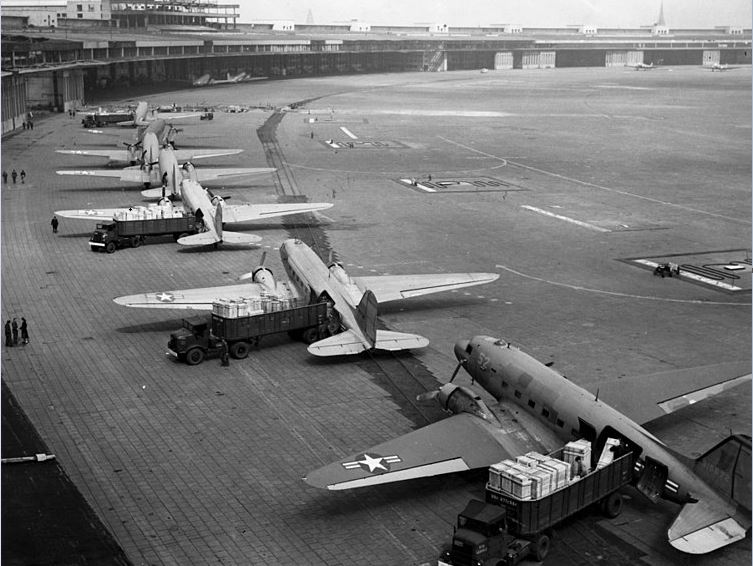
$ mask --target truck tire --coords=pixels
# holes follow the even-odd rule
[[[307,344],[311,344],[315,342],[319,339],[319,331],[317,327],[311,327],[303,330],[302,335],[302,341]]]
[[[244,359],[248,356],[250,348],[250,344],[244,341],[240,341],[232,344],[229,352],[232,357],[236,359]]]
[[[131,239],[130,243],[131,247],[136,248],[140,247],[142,243],[142,241],[140,236],[133,236]]]
[[[549,552],[550,546],[550,538],[545,534],[541,534],[536,537],[533,543],[531,550],[531,555],[536,561],[540,562],[544,561]]]
[[[198,365],[203,361],[205,357],[205,353],[200,347],[194,347],[186,352],[186,363],[189,365]]]
[[[601,500],[601,510],[604,515],[609,518],[615,518],[620,515],[623,507],[623,500],[621,494],[618,492],[614,492]]]
[[[105,249],[106,253],[110,254],[115,252],[117,248],[115,242],[111,241],[106,244]]]

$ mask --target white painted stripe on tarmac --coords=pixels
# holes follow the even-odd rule
[[[352,139],[357,139],[359,138],[348,129],[348,128],[341,126],[340,128],[343,133],[344,133]]]
[[[611,230],[607,229],[591,224],[584,222],[565,216],[557,214],[528,205],[521,205],[522,208],[541,214],[577,225],[582,227],[600,232],[611,232]]]
[[[682,271],[681,276],[682,278],[694,280],[704,284],[730,291],[741,291],[742,288],[729,284],[712,279],[693,273]],[[645,265],[653,269],[657,267],[660,264],[649,260],[641,259],[633,260],[633,262]]]

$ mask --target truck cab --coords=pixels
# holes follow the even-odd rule
[[[93,232],[89,242],[91,250],[95,252],[100,251],[105,251],[108,253],[113,253],[117,248],[117,243],[116,222],[110,223],[98,223],[94,232]]]
[[[168,344],[168,353],[191,365],[196,365],[202,362],[207,355],[218,353],[221,346],[221,340],[210,333],[210,320],[203,316],[184,319],[180,330],[171,334]]]
[[[512,557],[508,555],[509,550],[514,544],[515,538],[506,531],[506,511],[504,507],[489,504],[476,500],[471,500],[458,516],[457,523],[450,548],[445,549],[439,561],[439,566],[495,566],[499,564],[514,564],[514,561],[507,561]]]

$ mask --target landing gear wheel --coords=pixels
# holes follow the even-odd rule
[[[541,562],[545,559],[548,554],[550,546],[550,537],[544,534],[540,534],[535,540],[531,551],[531,555],[533,556],[536,561]]]
[[[249,355],[250,345],[246,342],[241,341],[231,344],[229,353],[232,357],[236,359],[244,359]]]
[[[186,363],[189,365],[198,365],[204,360],[205,354],[203,350],[195,346],[186,353]]]
[[[106,244],[105,249],[106,253],[110,254],[115,252],[116,250],[116,243],[111,241]]]
[[[619,492],[614,492],[601,500],[601,510],[604,515],[609,518],[615,518],[620,515],[623,507],[623,499]]]
[[[315,342],[319,339],[319,332],[317,327],[308,328],[303,330],[302,337],[302,341],[307,344],[311,344]]]

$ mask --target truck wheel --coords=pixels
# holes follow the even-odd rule
[[[246,342],[240,341],[233,343],[230,347],[230,354],[233,358],[238,359],[244,359],[249,355],[250,345]]]
[[[201,348],[195,347],[189,350],[186,354],[186,363],[189,365],[198,365],[204,360],[205,354]]]
[[[111,241],[106,244],[105,249],[106,253],[110,254],[115,252],[117,247],[115,243],[116,242]]]
[[[140,247],[142,243],[141,238],[138,236],[133,236],[130,241],[131,247],[136,248]]]
[[[303,330],[302,335],[302,341],[307,344],[311,344],[315,342],[319,339],[319,332],[317,327],[312,327]]]
[[[620,493],[614,492],[601,500],[601,510],[604,515],[609,518],[615,518],[620,515],[623,507],[623,500]]]
[[[550,537],[544,534],[541,534],[536,538],[534,542],[531,550],[531,554],[537,562],[541,562],[545,559],[548,554],[550,546]]]

